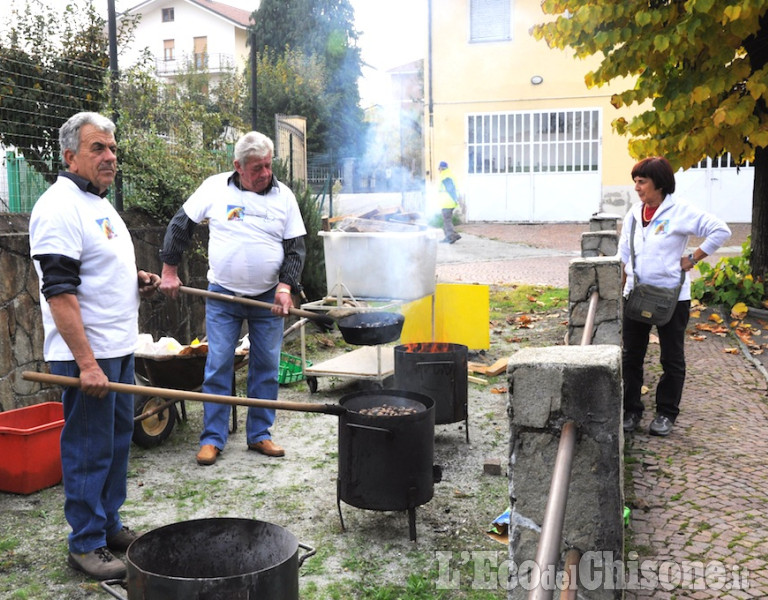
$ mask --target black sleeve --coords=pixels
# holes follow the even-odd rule
[[[42,285],[41,290],[46,300],[52,297],[63,293],[76,294],[77,288],[81,282],[79,275],[81,261],[63,255],[55,254],[33,255],[33,259],[39,261],[42,273]]]
[[[182,254],[187,248],[191,240],[194,229],[197,224],[189,218],[182,207],[177,212],[171,220],[166,230],[162,248],[159,253],[163,263],[171,265],[178,265],[181,261]]]
[[[291,286],[292,293],[299,293],[301,289],[300,281],[306,254],[304,236],[283,240],[284,257],[279,274],[279,281]]]

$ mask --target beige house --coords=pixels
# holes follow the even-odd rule
[[[425,160],[428,183],[435,185],[439,161],[449,162],[466,202],[466,218],[470,221],[513,221],[518,222],[587,221],[596,211],[623,214],[636,197],[629,174],[635,161],[628,153],[627,139],[612,132],[611,122],[620,116],[631,118],[631,110],[617,111],[610,103],[611,94],[628,88],[623,83],[588,89],[583,76],[598,65],[596,58],[574,59],[572,50],[554,50],[530,35],[531,27],[548,19],[537,0],[424,0],[431,3],[431,19],[425,65]],[[677,176],[679,194],[732,222],[751,221],[752,167],[737,169],[725,158],[715,161],[709,160]]]
[[[141,15],[133,41],[120,58],[121,68],[134,64],[146,48],[154,59],[156,74],[162,78],[170,80],[179,73],[194,69],[205,70],[214,77],[219,73],[237,68],[242,70],[248,61],[247,34],[251,11],[239,9],[223,3],[210,0],[147,0],[127,10],[120,15]],[[254,0],[254,11],[258,5],[258,0]]]

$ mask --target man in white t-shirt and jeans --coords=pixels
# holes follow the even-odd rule
[[[158,275],[137,269],[133,244],[125,224],[106,196],[117,170],[115,127],[111,120],[97,113],[83,112],[73,116],[60,128],[59,137],[62,159],[67,168],[35,204],[29,221],[30,249],[40,283],[41,307],[45,334],[44,356],[53,374],[80,378],[80,388],[64,387],[62,400],[65,422],[60,439],[66,518],[72,529],[68,539],[70,565],[99,580],[125,577],[126,567],[112,552],[123,552],[138,535],[123,525],[118,511],[126,499],[128,458],[134,423],[134,395],[110,391],[109,382],[134,384],[134,353],[138,340],[138,311],[140,298],[152,295],[159,284]]]
[[[209,290],[217,293],[245,297],[272,304],[271,310],[212,298],[206,299],[206,331],[208,350],[202,392],[231,396],[234,370],[234,353],[238,344],[243,323],[247,321],[250,345],[247,381],[247,396],[253,398],[277,400],[280,351],[282,343],[283,319],[293,305],[292,293],[300,292],[300,279],[305,257],[304,237],[306,232],[297,202],[291,190],[275,178],[272,173],[273,141],[259,132],[248,132],[235,144],[234,171],[217,174],[206,179],[184,204],[169,223],[160,256],[163,261],[161,291],[173,298],[177,297],[181,283],[177,271],[183,252],[188,246],[196,225],[204,220],[208,221]],[[228,441],[230,406],[216,403],[205,403],[203,429],[196,461],[201,465],[213,465]],[[270,430],[275,418],[275,409],[249,407],[246,425],[247,448],[271,457],[284,456],[284,450],[273,441]]]

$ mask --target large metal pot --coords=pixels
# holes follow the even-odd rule
[[[167,600],[173,598],[182,598],[186,600],[247,600],[255,598],[268,598],[298,600],[298,568],[315,550],[298,543],[295,537],[284,528],[263,521],[233,518],[210,518],[176,523],[150,531],[133,542],[126,552],[127,582],[127,600]],[[115,597],[122,598],[110,586],[115,581],[109,581],[102,586]],[[298,557],[298,547],[309,550],[305,555]]]
[[[403,314],[381,311],[383,312],[363,312],[350,314],[339,319],[337,323],[340,332],[347,343],[357,345],[375,345],[387,343],[397,340],[400,336],[404,322]]]
[[[337,500],[341,522],[344,527],[340,501],[358,508],[383,511],[408,510],[410,538],[416,540],[415,519],[415,508],[431,500],[434,492],[434,483],[439,480],[439,467],[433,465],[434,441],[434,401],[421,393],[398,390],[356,392],[342,397],[339,402],[347,410],[339,418],[339,438]],[[397,416],[374,416],[361,411],[384,406],[408,408],[414,412]]]

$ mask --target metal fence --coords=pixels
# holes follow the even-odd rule
[[[0,180],[0,198],[2,198],[2,211],[13,213],[23,213],[30,212],[36,201],[49,185],[41,175],[29,166],[24,158],[16,155],[16,151],[10,150],[5,153],[2,174],[2,180]]]

